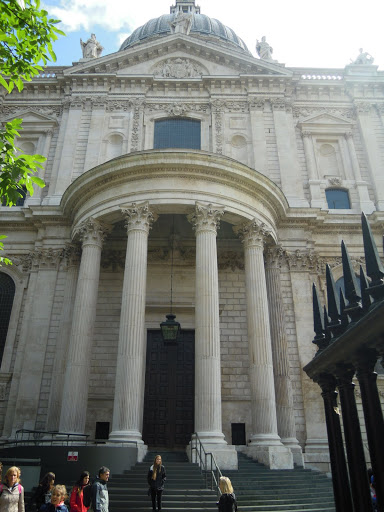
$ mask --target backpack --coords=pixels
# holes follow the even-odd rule
[[[90,483],[83,488],[83,505],[88,508],[91,506],[92,485]]]
[[[20,483],[18,485],[19,494],[23,493],[22,492],[22,487]],[[0,496],[3,491],[4,485],[2,484],[0,484]]]

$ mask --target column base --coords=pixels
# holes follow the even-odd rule
[[[245,454],[263,464],[271,469],[293,469],[293,456],[290,449],[282,445],[280,446],[248,446],[244,451]]]
[[[293,463],[298,466],[304,467],[305,465],[301,446],[299,444],[298,440],[295,438],[282,438],[281,440],[283,444],[285,447],[290,449],[293,457]]]
[[[306,444],[305,448],[305,452],[303,455],[306,468],[327,473],[329,476],[331,473],[329,448],[327,439],[319,438],[308,438]]]
[[[207,454],[212,453],[216,462],[216,463],[221,471],[226,470],[238,470],[238,457],[236,449],[234,445],[227,445],[225,441],[221,444],[217,443],[212,443],[202,442],[203,448]],[[201,466],[199,459],[196,460],[196,454],[192,454],[191,443],[187,446],[187,450],[188,459],[192,462],[197,462]],[[210,459],[211,458],[207,457],[207,461],[208,469],[210,469]]]
[[[113,443],[117,442],[138,444],[144,444],[141,434],[139,431],[129,430],[124,430],[122,431],[112,431],[109,435],[109,440]]]

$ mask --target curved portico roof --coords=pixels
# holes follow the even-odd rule
[[[150,205],[159,213],[191,213],[196,202],[210,203],[223,206],[225,210],[225,220],[232,224],[237,224],[242,220],[251,220],[255,218],[264,223],[274,232],[280,219],[284,217],[288,209],[288,203],[281,189],[264,175],[230,158],[208,152],[188,150],[150,150],[127,154],[106,162],[82,174],[69,186],[62,198],[61,205],[64,214],[71,220],[73,228],[90,217],[99,218],[111,223],[121,220],[121,208],[131,203],[149,201]]]

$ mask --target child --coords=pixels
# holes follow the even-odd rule
[[[64,502],[68,497],[67,491],[65,485],[55,485],[52,491],[51,499],[51,503],[44,505],[41,509],[42,512],[68,512],[68,509]]]
[[[237,504],[236,499],[230,479],[227,477],[221,476],[219,483],[219,487],[222,494],[217,504],[218,506],[219,512],[237,512]]]

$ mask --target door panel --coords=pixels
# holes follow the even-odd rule
[[[181,332],[179,340],[174,344],[164,343],[159,330],[148,331],[144,406],[143,439],[145,443],[152,447],[185,447],[189,442],[194,429],[194,330],[185,330]]]

